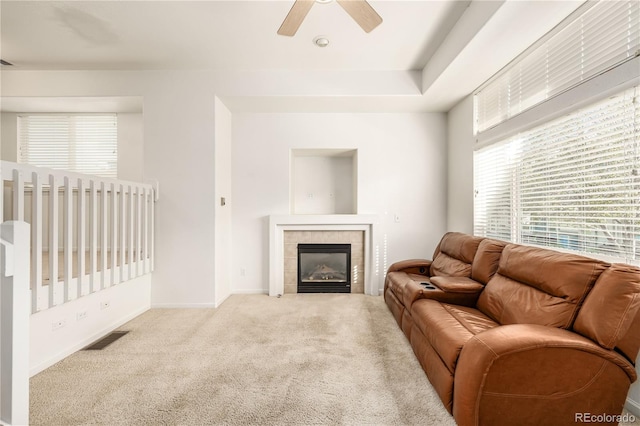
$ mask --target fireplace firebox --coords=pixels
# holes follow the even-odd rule
[[[298,293],[350,293],[351,289],[351,244],[298,244]]]

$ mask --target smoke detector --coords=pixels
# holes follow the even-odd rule
[[[313,42],[316,46],[320,47],[324,47],[328,46],[330,42],[328,38],[325,36],[318,36],[313,39]]]

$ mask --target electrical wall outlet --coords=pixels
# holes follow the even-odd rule
[[[76,320],[79,321],[86,318],[88,314],[87,311],[80,311],[82,312],[78,312],[76,316]]]
[[[66,326],[66,319],[61,319],[52,323],[52,329],[53,331],[57,330]]]
[[[100,303],[100,309],[102,310],[106,309],[110,307],[110,301],[104,301]]]

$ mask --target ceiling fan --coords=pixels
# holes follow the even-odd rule
[[[366,0],[336,0],[339,5],[349,14],[364,31],[368,33],[382,23],[382,19]],[[311,8],[316,0],[296,0],[276,34],[287,36],[294,36]],[[331,0],[320,0],[317,2],[326,3]]]

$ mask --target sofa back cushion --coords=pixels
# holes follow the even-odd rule
[[[500,324],[536,324],[568,329],[572,326],[581,305],[597,279],[609,265],[604,262],[577,255],[562,253],[551,250],[512,244],[508,244],[502,252],[497,273],[490,279],[478,301],[477,308]]]
[[[433,260],[430,271],[430,276],[459,276],[470,277],[471,273],[471,265],[479,245],[483,238],[471,236],[467,234],[455,232],[448,232],[442,238],[434,253]]]
[[[614,264],[600,275],[593,288],[586,298],[574,324],[575,331],[595,341],[606,349],[612,349],[620,344],[620,349],[634,363],[638,350],[638,335],[640,331],[637,327],[630,329],[640,309],[640,269],[628,265]],[[633,340],[637,343],[629,345]],[[632,335],[628,335],[631,331]]]
[[[498,268],[501,255],[503,250],[507,243],[486,238],[482,240],[479,245],[471,267],[471,278],[474,280],[486,285],[496,272]]]

